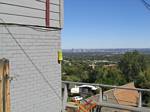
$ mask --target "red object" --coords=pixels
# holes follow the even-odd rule
[[[85,105],[84,103],[85,106],[91,104],[89,103],[93,103],[92,102],[91,98],[90,100],[86,101]]]
[[[50,27],[50,0],[46,0],[46,5],[45,18],[46,27]]]

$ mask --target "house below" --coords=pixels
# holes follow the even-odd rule
[[[138,105],[139,95],[138,91],[134,90],[117,89],[116,89],[110,89],[112,90],[105,91],[103,95],[103,101],[107,103],[111,103],[116,104],[128,106],[137,107]],[[103,107],[102,110],[102,112],[129,112],[131,111],[127,111],[123,110],[125,111],[122,110],[109,108]],[[135,87],[134,83],[129,83],[120,87],[127,88],[135,89]]]

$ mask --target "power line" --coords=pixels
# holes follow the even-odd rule
[[[39,29],[47,31],[58,31],[62,29],[63,28],[57,27],[53,27],[51,26],[49,27],[36,25],[24,24],[10,23],[0,23],[2,25],[16,26],[26,27],[31,28],[35,30],[35,29]]]
[[[150,4],[145,1],[146,0],[141,0],[145,7],[149,10],[150,10]]]
[[[61,95],[60,97],[59,95],[50,83],[41,71],[38,67],[33,61],[26,51],[24,49],[22,46],[17,40],[14,35],[13,35],[5,23],[4,26],[12,38],[16,43],[21,50],[25,55],[34,67],[42,77],[43,79],[53,91],[60,100],[62,101]],[[6,22],[4,20],[0,18],[0,20],[4,23]]]

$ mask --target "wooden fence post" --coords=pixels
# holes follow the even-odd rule
[[[1,59],[0,62],[0,112],[10,112],[10,87],[9,72],[9,61],[5,59]]]

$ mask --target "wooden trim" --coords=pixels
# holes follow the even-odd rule
[[[9,69],[10,71],[9,66],[9,61],[7,60],[6,64],[5,62],[6,66],[6,112],[10,112],[10,85],[9,74],[10,76]]]
[[[10,112],[10,87],[9,72],[9,61],[5,59],[1,59],[3,60],[0,60],[0,112]]]
[[[3,70],[4,64],[2,60],[0,60],[0,112],[3,112]]]

